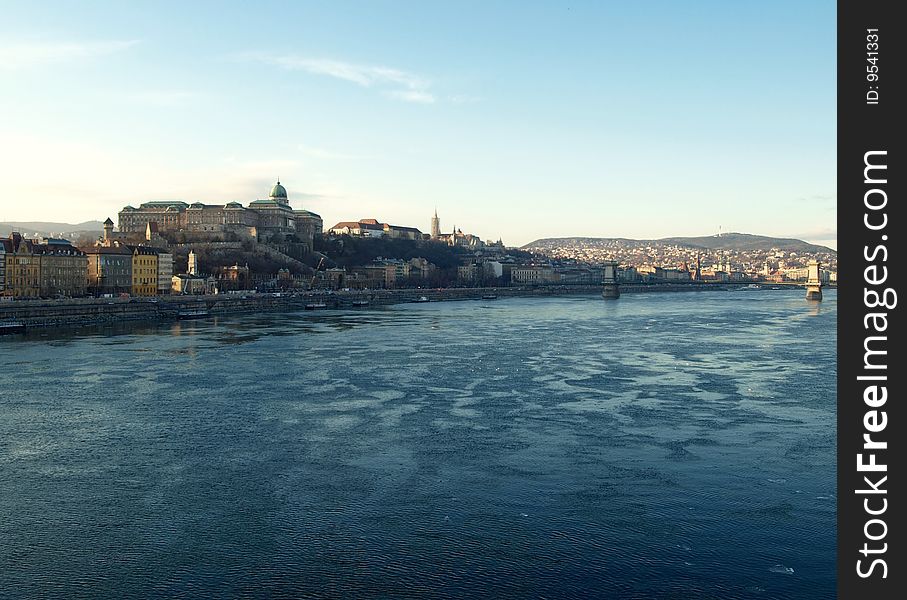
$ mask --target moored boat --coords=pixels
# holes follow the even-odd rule
[[[189,309],[183,309],[179,310],[177,315],[179,319],[192,319],[205,318],[211,315],[207,309],[208,308],[193,308]]]

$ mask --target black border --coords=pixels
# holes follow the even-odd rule
[[[857,473],[857,454],[863,451],[864,416],[869,407],[862,401],[866,383],[856,380],[863,373],[864,339],[874,331],[864,329],[864,315],[881,309],[868,309],[864,303],[864,270],[869,263],[864,257],[864,248],[874,249],[878,244],[885,244],[890,255],[884,264],[888,267],[889,283],[875,288],[892,287],[900,293],[904,286],[903,236],[907,228],[890,212],[903,203],[902,176],[903,153],[897,148],[905,133],[900,122],[907,119],[907,109],[899,83],[907,65],[901,58],[907,25],[895,18],[895,2],[844,0],[838,3],[837,52],[838,76],[838,262],[840,278],[838,293],[838,504],[837,527],[838,553],[838,597],[849,599],[874,599],[903,598],[907,588],[904,583],[907,564],[904,554],[905,535],[903,529],[904,496],[894,492],[895,486],[904,489],[903,466],[907,450],[901,442],[905,438],[903,373],[907,365],[898,345],[902,339],[901,302],[907,302],[907,296],[899,293],[898,306],[888,312],[887,348],[888,401],[884,407],[888,418],[886,430],[873,436],[888,441],[888,451],[877,452],[877,461],[888,465],[886,488],[888,507],[882,518],[887,522],[887,552],[882,556],[888,565],[887,579],[877,575],[862,579],[856,572],[856,560],[865,559],[859,552],[865,542],[863,527],[869,517],[863,507],[864,496],[855,491],[866,487],[862,473]],[[864,226],[863,194],[874,186],[864,184],[864,153],[879,150],[887,151],[888,226],[885,231],[871,231]],[[867,82],[867,31],[877,27],[879,81]],[[867,92],[876,84],[879,94],[878,104],[867,104]],[[889,240],[881,242],[883,232]]]

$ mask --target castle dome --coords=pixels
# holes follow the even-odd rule
[[[285,187],[281,185],[279,179],[276,184],[272,188],[269,194],[269,199],[281,200],[286,201],[287,197],[287,192]]]

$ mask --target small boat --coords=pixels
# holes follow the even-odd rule
[[[20,333],[25,332],[26,328],[25,324],[20,322],[14,321],[7,321],[3,322],[0,322],[0,335],[7,334]]]
[[[177,315],[179,319],[192,319],[205,318],[211,315],[207,309],[208,308],[194,308],[190,309],[183,309],[179,310]]]
[[[429,302],[429,299],[425,296],[421,296],[418,298],[413,300],[412,302],[418,303]]]
[[[314,302],[305,304],[304,309],[307,310],[311,310],[326,309],[328,305],[323,302]]]
[[[497,299],[497,295],[495,294],[485,294],[480,298],[483,300],[495,300]]]
[[[361,307],[368,306],[369,304],[369,300],[363,299],[352,300],[352,306],[355,307]]]

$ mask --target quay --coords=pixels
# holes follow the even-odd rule
[[[178,295],[147,298],[85,298],[11,301],[0,302],[0,323],[16,324],[15,331],[37,328],[97,325],[125,321],[167,321],[180,319],[271,311],[297,311],[309,308],[334,309],[371,308],[401,303],[478,300],[485,298],[532,297],[602,294],[602,285],[538,286],[482,288],[395,289],[336,291],[320,290],[292,292],[263,293],[247,292],[192,296]],[[742,284],[690,282],[683,283],[621,284],[621,294],[742,289]],[[801,285],[786,285],[792,287],[803,289]]]

